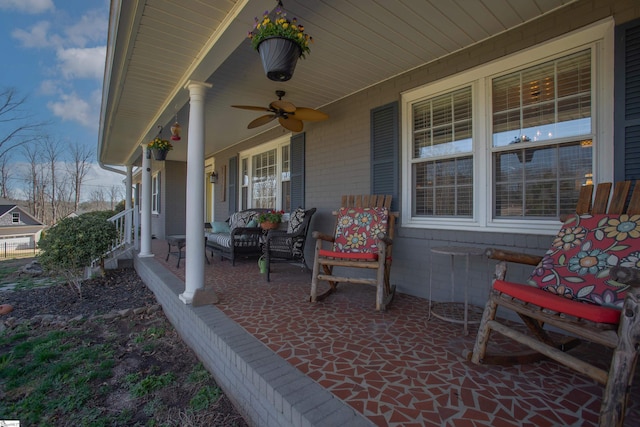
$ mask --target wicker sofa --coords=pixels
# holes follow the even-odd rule
[[[211,223],[210,228],[206,226],[205,237],[205,241],[206,249],[210,250],[212,258],[216,252],[222,259],[227,258],[235,265],[236,258],[240,256],[261,256],[261,239],[263,236],[263,230],[258,226],[257,218],[261,213],[268,212],[269,209],[254,208],[234,213],[227,221]]]

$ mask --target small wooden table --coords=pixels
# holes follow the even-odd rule
[[[468,303],[469,267],[469,260],[471,256],[484,256],[485,252],[483,248],[469,247],[452,247],[437,247],[431,248],[431,252],[434,254],[450,255],[451,295],[451,302],[432,303],[432,282],[433,254],[431,260],[429,290],[429,320],[432,315],[442,320],[457,323],[462,323],[464,326],[464,334],[468,336],[468,323],[480,323],[481,309],[473,311],[480,316],[475,315],[473,319],[469,319],[469,311],[475,307],[470,307]],[[460,303],[454,302],[455,292],[455,278],[454,257],[463,256],[466,262],[465,267],[464,298],[464,303],[461,316],[460,317],[458,307]]]

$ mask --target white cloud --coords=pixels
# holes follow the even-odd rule
[[[104,40],[107,33],[108,23],[108,14],[101,11],[90,11],[81,17],[79,21],[73,25],[65,29],[66,41],[66,46],[84,47],[91,42],[100,42]]]
[[[89,103],[77,96],[76,92],[69,94],[62,94],[59,101],[53,102],[49,102],[47,106],[55,116],[59,117],[64,121],[74,121],[79,123],[88,128],[97,128],[97,117]]]
[[[45,80],[41,82],[40,87],[40,92],[44,95],[54,95],[59,92],[58,91],[58,84],[59,83],[54,80]]]
[[[55,8],[52,0],[0,0],[0,9],[7,10],[13,10],[25,13],[33,14],[37,14],[42,13],[49,11],[53,11]]]
[[[11,32],[12,37],[20,41],[22,46],[28,48],[43,48],[52,46],[53,42],[49,37],[49,31],[51,26],[50,22],[44,21],[40,21],[27,30],[20,29],[16,29]]]
[[[62,49],[57,52],[57,56],[60,69],[64,78],[68,79],[81,78],[92,78],[100,81],[103,80],[106,51],[106,46],[101,46],[90,48],[80,48]]]

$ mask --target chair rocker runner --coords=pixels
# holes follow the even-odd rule
[[[640,182],[635,183],[634,193],[626,204],[631,182],[621,182],[616,184],[609,204],[610,183],[598,185],[593,205],[591,201],[592,188],[584,188],[578,202],[577,213],[567,219],[544,257],[538,257],[493,249],[487,251],[488,257],[502,261],[497,265],[491,293],[485,308],[471,358],[473,363],[520,363],[525,359],[486,354],[491,331],[496,331],[566,366],[586,375],[605,386],[600,415],[600,426],[619,426],[623,424],[628,396],[640,347],[640,235]],[[543,328],[545,324],[561,329],[576,337],[612,348],[613,356],[608,372],[566,352],[569,347],[555,342]],[[526,284],[505,281],[506,261],[537,265]],[[495,317],[498,307],[516,312],[534,336],[521,332]]]
[[[389,212],[392,197],[388,195],[373,195],[355,196],[342,196],[342,207],[336,212],[337,218],[335,231],[333,236],[314,231],[312,235],[316,240],[315,253],[310,298],[311,302],[321,301],[336,290],[339,282],[376,285],[376,310],[384,311],[393,298],[396,286],[390,286],[390,272],[392,257],[392,243],[396,214]],[[354,274],[342,276],[334,275],[334,267],[353,269],[375,270],[375,277],[358,277]],[[328,281],[330,288],[322,294],[318,294],[318,281]],[[323,247],[323,242],[331,243],[331,247],[327,247]]]

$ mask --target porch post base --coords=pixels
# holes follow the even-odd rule
[[[180,294],[179,295],[179,299],[185,304],[191,304],[193,300],[194,294],[194,292],[192,291],[185,291],[184,293]]]
[[[195,307],[206,305],[219,303],[219,298],[213,289],[198,288],[195,292],[192,299],[192,305]]]

